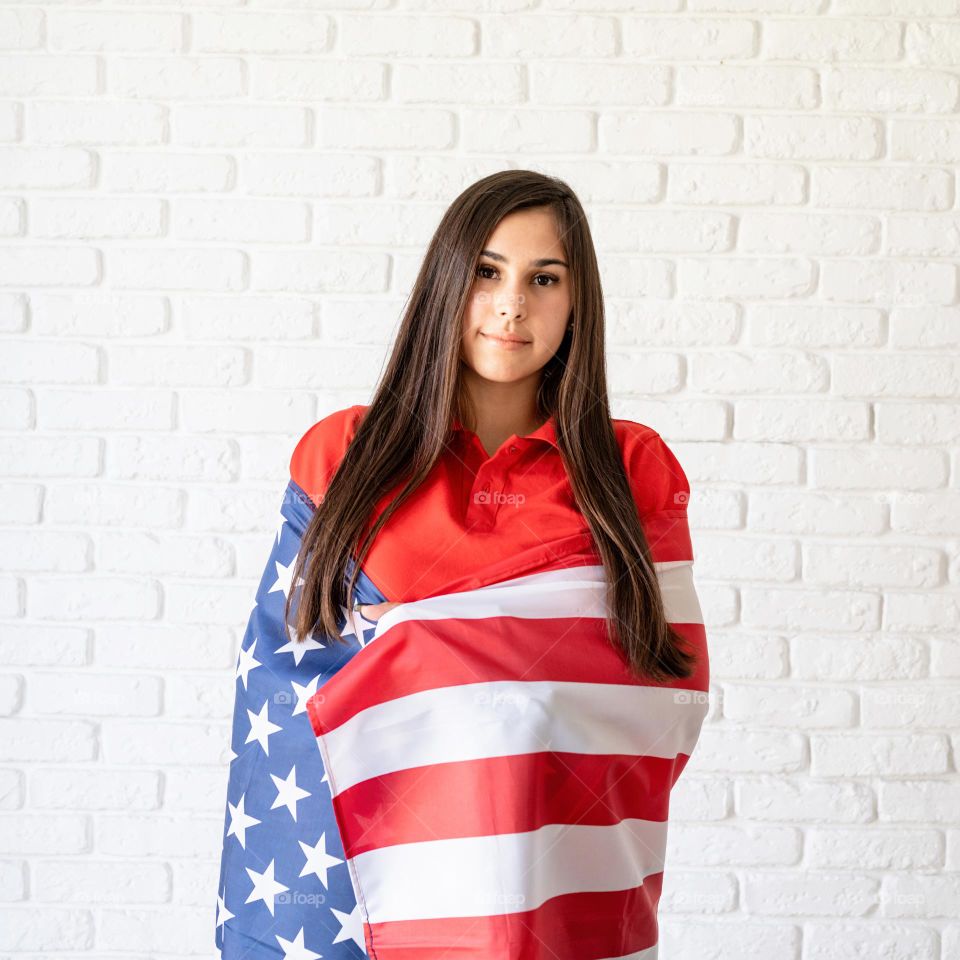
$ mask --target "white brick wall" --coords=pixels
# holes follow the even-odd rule
[[[270,541],[293,440],[325,412],[369,399],[402,304],[441,211],[466,184],[502,166],[534,166],[568,179],[589,209],[609,302],[609,366],[618,414],[652,424],[672,443],[694,486],[691,512],[712,653],[712,717],[676,794],[662,922],[664,960],[955,959],[960,956],[960,781],[957,776],[960,718],[960,326],[957,167],[960,154],[960,0],[694,0],[337,4],[316,0],[0,0],[0,953],[5,957],[210,955],[236,652]]]

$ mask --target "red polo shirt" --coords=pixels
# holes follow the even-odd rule
[[[474,588],[506,579],[552,569],[602,563],[587,524],[576,505],[556,439],[554,417],[525,436],[511,435],[489,457],[476,434],[454,419],[445,449],[420,488],[393,514],[372,545],[364,563],[364,572],[389,600],[403,602]],[[688,481],[679,462],[655,429],[632,421],[613,419],[613,426],[631,489],[655,562],[693,560],[687,520]],[[290,463],[291,478],[318,504],[368,406],[356,405],[332,413],[307,430],[294,449]],[[378,501],[376,517],[402,487],[398,485]]]

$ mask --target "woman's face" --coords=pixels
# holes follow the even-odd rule
[[[491,234],[475,267],[473,284],[464,315],[461,358],[480,378],[501,383],[511,383],[536,375],[557,351],[565,333],[572,305],[571,274],[552,211],[548,208],[528,208],[511,213],[503,218]]]

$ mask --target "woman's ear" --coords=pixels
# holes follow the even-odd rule
[[[371,622],[376,622],[386,613],[400,602],[387,601],[375,604],[362,604],[358,605],[358,609],[362,617]]]

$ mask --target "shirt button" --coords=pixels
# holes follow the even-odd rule
[[[515,453],[517,451],[517,447],[515,445],[511,445],[509,448],[509,452],[511,453]]]

